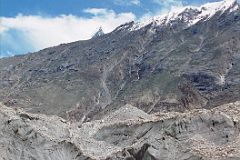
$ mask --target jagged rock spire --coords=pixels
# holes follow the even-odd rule
[[[103,35],[104,35],[104,33],[102,27],[100,26],[98,30],[93,36],[93,39],[95,37],[99,37]]]

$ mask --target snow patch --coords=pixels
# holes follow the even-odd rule
[[[219,83],[220,85],[224,85],[225,83],[225,75],[220,75],[219,78]]]
[[[135,22],[131,28],[128,28],[129,31],[133,31],[141,29],[141,28],[151,24],[155,26],[158,26],[171,24],[172,21],[179,20],[183,20],[183,22],[187,23],[188,27],[193,25],[202,20],[207,21],[205,20],[209,20],[212,17],[217,13],[220,12],[221,14],[227,11],[232,12],[238,9],[239,9],[239,5],[237,4],[236,0],[222,0],[224,1],[217,2],[207,3],[199,7],[193,6],[189,6],[181,8],[175,8],[168,13],[163,15],[152,17],[154,18],[149,19],[145,19],[139,22]]]

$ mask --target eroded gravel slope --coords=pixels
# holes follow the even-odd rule
[[[16,111],[1,104],[0,111],[0,152],[2,159],[9,160],[21,159],[22,160],[34,159],[39,160],[72,160],[76,159],[80,160],[87,159],[166,159],[173,160],[177,159],[182,160],[188,159],[190,160],[207,159],[218,160],[240,159],[240,102],[237,102],[223,105],[211,110],[202,109],[189,111],[182,113],[173,112],[165,113],[157,113],[150,115],[130,105],[123,106],[120,109],[100,120],[81,124],[68,122],[63,119],[56,116],[50,116],[30,114],[18,109]]]

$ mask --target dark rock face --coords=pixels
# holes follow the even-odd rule
[[[161,111],[182,111],[192,108],[211,108],[226,102],[232,102],[240,99],[240,9],[230,10],[239,4],[235,4],[223,13],[217,13],[209,19],[200,21],[192,26],[187,27],[187,22],[195,15],[200,14],[195,10],[185,10],[180,17],[188,20],[176,20],[166,25],[156,25],[152,23],[142,28],[132,31],[127,30],[133,26],[134,22],[123,25],[119,27],[111,33],[98,36],[86,41],[80,41],[45,49],[36,53],[0,59],[0,99],[8,106],[27,108],[31,112],[38,113],[53,114],[74,120],[86,121],[100,118],[107,113],[111,112],[128,103],[133,105],[149,113]]]

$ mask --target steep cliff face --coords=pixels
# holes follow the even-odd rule
[[[30,112],[56,115],[73,120],[88,121],[92,119],[98,119],[126,104],[131,104],[148,113],[175,111],[182,111],[195,108],[211,108],[227,102],[233,102],[240,99],[240,17],[239,4],[233,0],[226,0],[221,2],[205,5],[198,8],[188,8],[163,16],[157,17],[147,22],[136,23],[132,22],[120,26],[110,33],[94,37],[90,40],[71,43],[45,49],[36,53],[0,59],[0,98],[3,103],[8,106],[25,108]]]
[[[16,110],[0,105],[0,150],[1,158],[7,160],[13,159],[34,160],[81,160],[90,159],[143,160],[151,159],[156,160],[162,159],[173,160],[230,160],[236,160],[240,159],[240,101],[223,105],[210,110],[202,109],[189,111],[184,113],[171,112],[167,113],[148,114],[137,108],[127,104],[101,120],[84,123],[70,123],[56,116],[50,116],[31,114],[22,111],[18,109]]]

